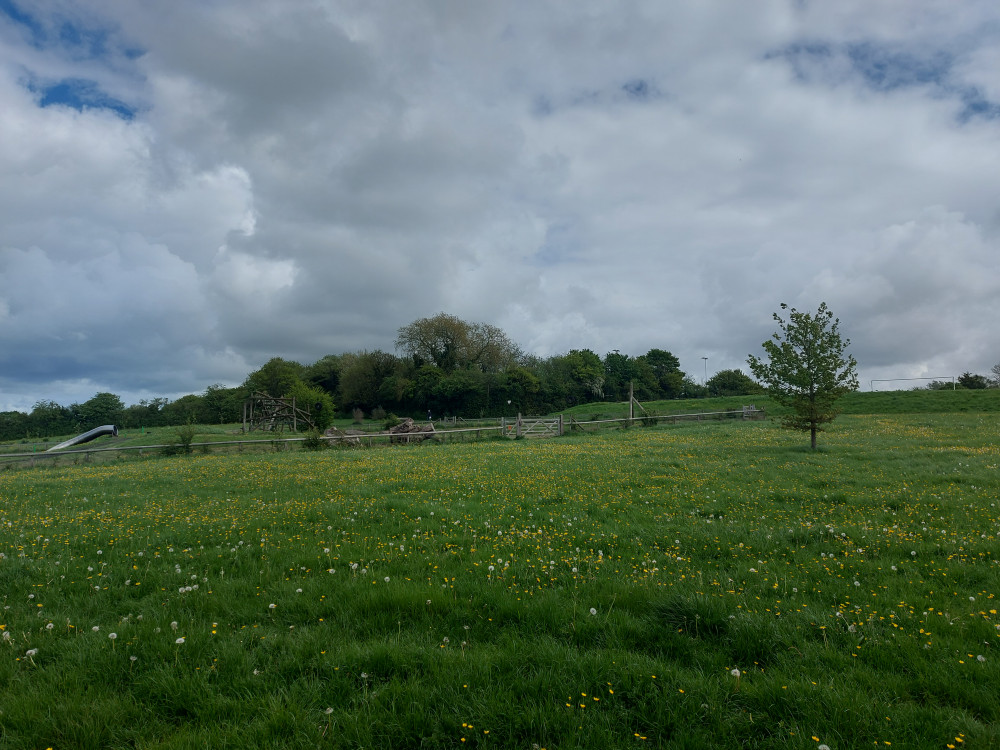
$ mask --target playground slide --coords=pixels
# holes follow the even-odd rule
[[[118,431],[116,425],[105,425],[93,429],[50,448],[47,452],[59,450],[83,443],[87,442],[101,436],[107,435],[118,436]]]

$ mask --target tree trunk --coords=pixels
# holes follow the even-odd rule
[[[816,451],[817,445],[817,424],[812,422],[810,431],[811,435],[811,449]]]

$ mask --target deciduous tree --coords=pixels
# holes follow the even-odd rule
[[[720,370],[708,380],[706,385],[711,396],[726,396],[749,395],[760,393],[764,390],[759,384],[740,370],[736,369]]]
[[[762,345],[769,360],[762,360],[753,355],[748,356],[748,363],[753,374],[765,387],[772,398],[781,405],[791,408],[792,412],[782,420],[786,427],[810,432],[811,448],[816,449],[816,436],[822,425],[833,420],[839,412],[833,405],[840,397],[858,388],[855,359],[845,352],[851,341],[840,336],[839,322],[823,302],[815,315],[801,312],[782,303],[781,310],[788,310],[788,320],[783,319],[777,312],[773,316],[781,329]]]
[[[958,377],[958,385],[963,388],[976,390],[981,389],[987,389],[989,386],[989,381],[985,376],[978,374],[974,374],[967,371]]]
[[[480,323],[469,323],[447,313],[440,313],[434,317],[420,319],[399,329],[395,344],[398,349],[413,357],[417,365],[432,364],[448,374],[457,369],[476,369],[486,372],[500,372],[517,364],[521,356],[521,351],[501,328],[488,324]]]
[[[109,424],[120,424],[124,409],[124,405],[120,397],[115,394],[104,392],[95,394],[91,399],[75,407],[82,427],[88,429]]]

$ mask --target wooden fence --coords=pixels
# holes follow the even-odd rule
[[[500,418],[499,423],[484,422],[476,426],[426,432],[399,434],[386,431],[323,436],[318,439],[331,445],[337,444],[356,447],[374,447],[380,440],[389,443],[407,437],[413,442],[425,440],[464,441],[503,436],[511,439],[562,436],[565,431],[565,420],[562,414],[555,417],[526,417],[520,415],[515,419]],[[606,427],[653,426],[663,423],[675,424],[686,421],[715,421],[731,419],[756,420],[765,418],[765,411],[752,405],[739,410],[685,414],[645,415],[640,418],[612,418],[580,421],[570,418],[570,430],[599,429]],[[0,468],[8,468],[16,464],[35,466],[40,462],[69,458],[76,462],[90,462],[95,454],[117,453],[142,455],[169,452],[179,453],[187,450],[176,444],[157,444],[138,446],[116,446],[47,452],[30,452],[0,453]],[[211,452],[222,448],[242,452],[247,449],[282,451],[317,438],[294,437],[250,440],[234,440],[199,442],[190,442],[190,452]]]

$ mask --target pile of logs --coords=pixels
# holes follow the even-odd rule
[[[333,425],[324,432],[324,436],[329,437],[336,437],[340,438],[339,442],[354,445],[360,445],[361,441],[361,437],[366,434],[362,431],[350,429],[348,430],[341,430]]]

